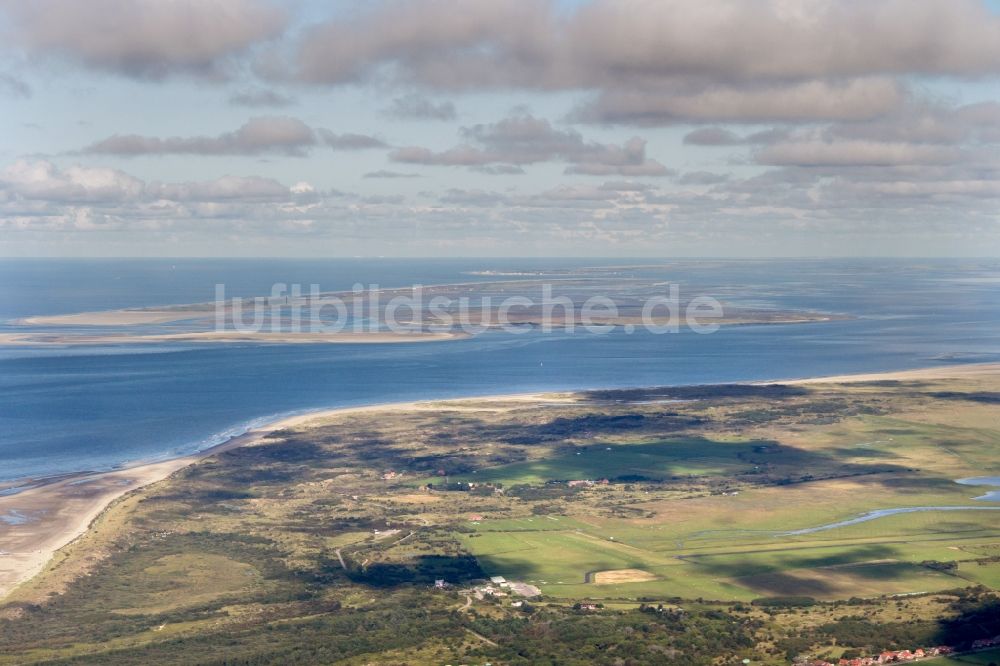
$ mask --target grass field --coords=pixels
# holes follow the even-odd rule
[[[463,542],[489,572],[530,579],[547,593],[559,596],[578,594],[586,573],[600,569],[635,568],[655,573],[656,580],[628,585],[628,594],[660,594],[676,583],[675,593],[713,598],[723,592],[741,600],[768,595],[808,594],[823,599],[934,591],[974,582],[997,588],[1000,565],[967,564],[954,573],[944,573],[919,565],[925,561],[966,561],[982,556],[966,548],[1000,540],[1000,519],[988,511],[933,512],[901,514],[842,528],[793,537],[781,537],[779,529],[834,522],[874,508],[865,482],[818,482],[807,487],[753,489],[735,496],[718,496],[634,504],[651,516],[623,519],[613,516],[571,514],[482,521]],[[946,492],[914,491],[915,501],[936,505],[959,499],[950,487]],[[884,507],[907,499],[898,495],[878,498]]]
[[[604,445],[578,446],[574,452],[540,460],[483,469],[460,478],[467,481],[500,482],[506,485],[543,483],[555,479],[570,480],[574,479],[627,478],[658,480],[695,475],[716,475],[745,471],[754,467],[743,458],[771,442],[714,441],[698,438],[681,438],[663,441],[627,443],[610,442]]]
[[[113,609],[116,613],[137,615],[141,614],[164,613],[213,601],[224,596],[245,597],[258,585],[261,577],[259,571],[247,564],[218,555],[205,553],[186,553],[164,556],[143,571],[146,584],[143,588],[129,590],[129,594],[120,599],[129,606]]]
[[[771,595],[806,595],[829,599],[938,591],[972,583],[1000,588],[1000,566],[968,562],[982,556],[974,547],[1000,542],[1000,511],[934,511],[899,514],[810,534],[786,535],[782,533],[835,523],[878,509],[920,506],[979,506],[968,489],[953,480],[995,463],[990,451],[1000,443],[992,411],[979,405],[934,405],[928,408],[839,420],[828,428],[756,429],[737,435],[630,442],[618,434],[599,445],[579,446],[549,458],[479,469],[461,479],[510,485],[546,483],[561,479],[635,478],[680,480],[673,495],[636,480],[636,492],[624,493],[619,486],[590,488],[587,503],[570,498],[558,503],[558,516],[487,519],[474,527],[479,535],[463,541],[488,571],[530,579],[547,593],[559,597],[585,594],[587,574],[601,568],[634,568],[650,572],[656,579],[617,584],[591,594],[655,595],[670,591],[679,596],[746,599]],[[803,483],[752,486],[758,473],[780,474],[791,467],[819,478]],[[725,492],[683,494],[683,481],[703,477],[728,477],[740,485],[719,486]],[[938,571],[922,562],[967,562],[954,571]],[[824,479],[832,468],[846,468],[858,472]],[[615,510],[590,510],[595,505]]]

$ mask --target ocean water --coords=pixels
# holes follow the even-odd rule
[[[111,467],[133,461],[169,457],[206,447],[281,415],[327,407],[508,392],[746,381],[906,369],[944,363],[999,361],[1000,353],[1000,260],[798,260],[794,261],[644,260],[641,268],[620,269],[625,274],[679,283],[685,295],[704,294],[744,305],[808,309],[852,315],[853,319],[825,323],[726,327],[711,335],[634,333],[490,332],[467,340],[394,345],[159,345],[57,349],[0,346],[0,481]],[[32,315],[210,301],[217,283],[224,283],[229,295],[250,296],[268,294],[273,282],[319,284],[323,290],[349,290],[356,283],[396,287],[498,279],[469,273],[483,271],[526,272],[599,265],[622,266],[623,260],[510,259],[410,260],[156,260],[0,260],[0,332],[15,329],[10,320]]]

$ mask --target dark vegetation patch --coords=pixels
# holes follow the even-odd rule
[[[991,392],[985,391],[971,392],[940,391],[926,394],[931,397],[939,399],[952,400],[961,400],[986,404],[1000,404],[1000,392]]]
[[[508,496],[530,501],[542,501],[566,498],[571,497],[581,492],[582,488],[578,486],[573,487],[560,483],[551,483],[540,485],[521,484],[513,485],[505,491]]]
[[[752,605],[769,608],[794,608],[814,606],[818,602],[813,597],[803,596],[775,596],[773,597],[765,597],[756,599],[751,602]]]
[[[604,390],[587,391],[582,394],[593,400],[611,402],[648,402],[670,400],[704,400],[738,398],[752,398],[783,399],[808,395],[809,390],[800,386],[777,384],[754,385],[748,384],[722,384],[710,385]]]
[[[375,588],[395,587],[406,584],[431,585],[438,579],[443,579],[452,584],[463,584],[473,580],[482,579],[486,577],[477,560],[470,555],[452,556],[434,554],[419,556],[411,562],[402,563],[390,562],[381,562],[350,570],[347,575],[353,582]]]
[[[224,452],[220,456],[240,461],[244,463],[261,463],[265,462],[280,463],[299,463],[321,459],[333,459],[341,456],[313,442],[293,438],[274,443],[264,444],[237,448]]]

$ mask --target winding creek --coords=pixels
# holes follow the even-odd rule
[[[909,513],[935,511],[991,511],[1000,510],[1000,506],[980,506],[925,506],[894,508],[873,510],[852,518],[824,525],[790,531],[781,532],[776,536],[792,536],[803,535],[845,527],[893,515]],[[984,476],[959,479],[955,482],[964,485],[993,487],[998,488],[973,499],[987,501],[1000,501],[1000,476]]]
[[[809,534],[853,525],[892,515],[918,512],[937,511],[998,511],[1000,507],[974,506],[922,506],[918,507],[909,507],[874,510],[853,518],[820,526],[778,533],[778,536],[792,536]]]

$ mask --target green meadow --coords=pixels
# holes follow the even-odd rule
[[[554,597],[636,597],[661,595],[746,600],[762,596],[805,595],[828,599],[931,592],[977,583],[1000,590],[1000,565],[980,562],[983,554],[975,548],[1000,541],[1000,512],[977,510],[909,512],[807,534],[786,533],[848,520],[874,510],[910,507],[990,506],[971,499],[976,492],[953,482],[992,465],[1000,438],[984,412],[965,405],[959,413],[866,414],[825,427],[809,426],[792,431],[760,430],[748,436],[681,437],[647,441],[617,435],[597,444],[566,446],[550,457],[478,469],[461,480],[531,486],[573,479],[629,479],[635,491],[624,495],[620,485],[595,486],[552,503],[559,515],[484,519],[462,541],[487,572],[530,581]],[[602,586],[586,582],[591,572],[634,568],[656,576],[654,580]],[[662,480],[672,480],[674,489],[712,479],[714,493],[664,494]],[[787,475],[792,482],[762,485],[752,483],[760,474]],[[795,472],[810,474],[799,483]]]
[[[753,467],[742,458],[768,442],[720,441],[709,441],[699,438],[684,438],[652,442],[598,444],[574,447],[575,451],[545,459],[477,470],[475,474],[462,475],[459,480],[501,483],[505,485],[537,484],[556,479],[562,480],[614,478],[657,480],[688,476],[718,475],[743,471]]]

